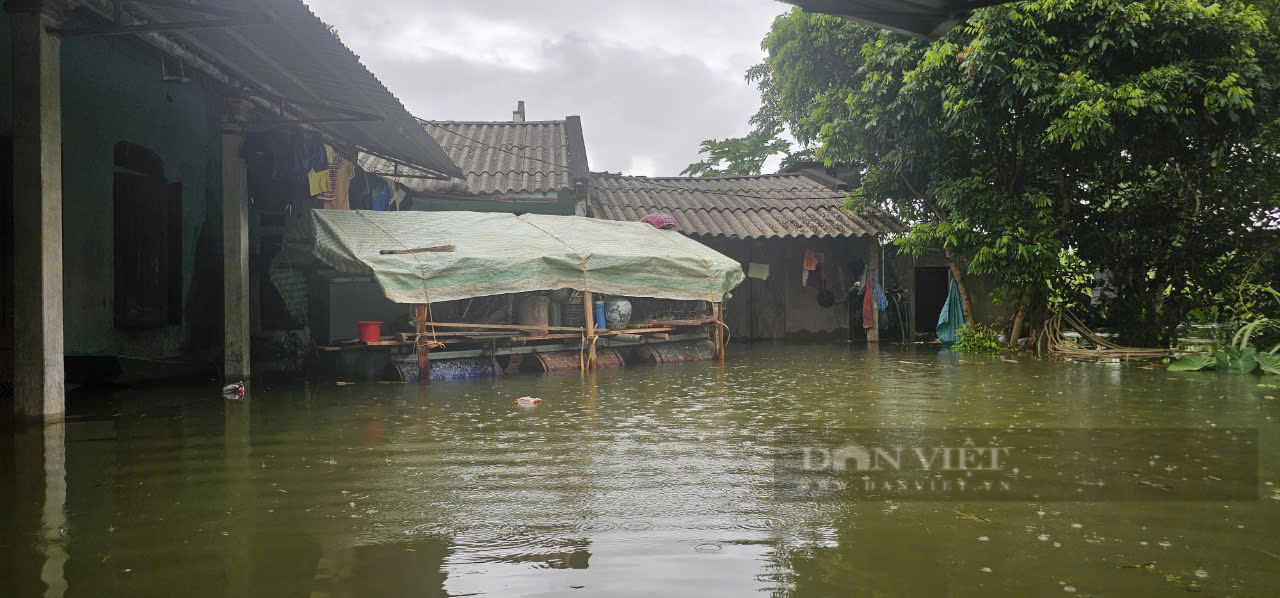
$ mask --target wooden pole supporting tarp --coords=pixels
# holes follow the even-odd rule
[[[595,329],[593,304],[591,291],[583,291],[583,296],[585,332],[585,338],[587,354],[585,369],[590,370],[595,368],[596,354],[595,342],[597,337]]]
[[[724,327],[723,322],[723,302],[716,302],[713,307],[713,311],[715,319],[714,328],[714,338],[716,358],[722,363],[725,357],[724,353],[723,334]]]
[[[426,337],[427,323],[427,304],[417,304],[415,308],[416,318],[416,334],[415,346],[417,355],[419,374],[419,385],[426,385],[430,383],[430,346]]]

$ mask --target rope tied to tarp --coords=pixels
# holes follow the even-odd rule
[[[530,221],[521,219],[526,224],[538,230],[566,247],[580,259],[580,269],[582,273],[582,292],[590,292],[587,260],[589,256],[579,252],[576,248],[545,229]],[[587,367],[585,353],[588,349],[594,349],[598,337],[594,333],[594,329],[586,329],[580,335],[580,371],[586,372]],[[588,310],[592,310],[594,306],[586,304],[585,295],[583,299],[584,313],[584,330],[585,328],[585,317]]]
[[[415,254],[411,254],[419,261],[419,271],[423,282],[424,300],[427,321],[434,323],[427,281],[427,270],[428,266]],[[430,339],[424,342],[427,332],[415,332],[415,351],[419,351],[424,344],[430,349],[443,348],[445,345],[437,340],[434,324],[430,325]]]

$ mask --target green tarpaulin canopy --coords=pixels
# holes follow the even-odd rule
[[[449,212],[313,210],[316,258],[340,271],[373,275],[388,298],[397,303],[436,302],[499,294],[567,288],[616,295],[686,300],[723,301],[724,295],[745,279],[739,263],[673,230],[659,230],[646,223],[609,221],[581,217],[453,211]],[[454,244],[455,251],[386,255],[379,251],[423,248]]]

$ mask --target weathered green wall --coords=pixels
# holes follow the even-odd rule
[[[68,355],[114,354],[159,357],[178,355],[185,349],[187,315],[181,325],[140,332],[115,331],[113,324],[113,257],[112,192],[115,144],[123,140],[149,148],[163,159],[166,179],[183,184],[182,254],[184,303],[192,280],[197,235],[205,224],[207,208],[221,193],[220,133],[215,95],[199,83],[163,82],[160,55],[138,41],[124,37],[67,38],[62,41],[63,165],[64,201],[64,276],[65,346]],[[11,130],[11,63],[8,20],[6,14],[0,32],[0,134]],[[156,225],[163,225],[164,215],[156,214]]]
[[[558,193],[554,202],[539,201],[533,202],[511,201],[455,200],[429,199],[418,197],[411,198],[409,209],[425,211],[463,211],[521,213],[556,215],[570,215],[574,214],[572,195],[571,191],[563,190]]]

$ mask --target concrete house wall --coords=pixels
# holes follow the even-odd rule
[[[189,306],[195,274],[197,239],[206,225],[219,232],[220,214],[215,207],[221,196],[221,143],[216,96],[198,81],[183,83],[162,81],[161,55],[135,40],[123,37],[87,37],[62,40],[64,289],[65,349],[67,355],[130,355],[154,358],[174,356],[197,347],[189,347],[192,326],[203,325],[184,310],[181,324],[140,331],[117,330],[113,323],[113,201],[114,145],[123,140],[147,148],[163,159],[166,180],[182,183],[182,305]],[[11,42],[7,12],[0,16],[0,135],[11,135]],[[164,215],[157,215],[157,225],[164,223]]]
[[[860,258],[864,260],[872,242],[864,238],[784,239],[735,239],[694,237],[708,246],[740,262],[745,273],[752,262],[770,264],[769,279],[763,280],[749,277],[735,290],[726,305],[726,321],[734,338],[743,339],[823,338],[840,339],[850,338],[850,311],[846,291],[854,282],[847,266],[850,261]],[[823,254],[828,288],[835,296],[835,304],[829,307],[821,307],[817,301],[818,290],[802,285],[802,263],[806,248]],[[860,339],[863,335],[860,322],[855,322],[854,336]]]

